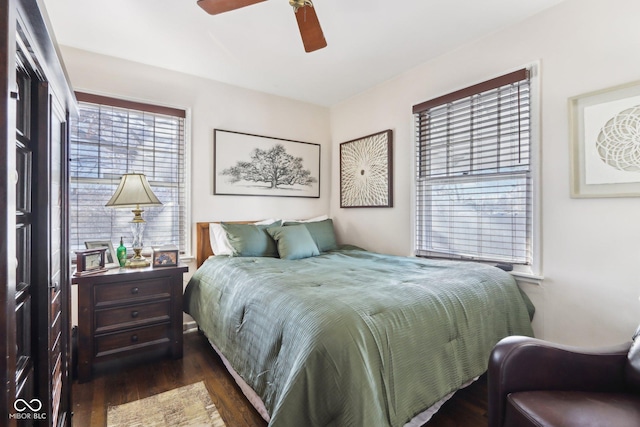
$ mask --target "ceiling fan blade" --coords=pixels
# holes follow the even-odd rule
[[[212,15],[218,14],[241,8],[247,6],[261,2],[267,0],[198,0],[197,4],[208,13]]]
[[[306,52],[311,52],[326,47],[327,43],[324,36],[314,7],[310,6],[299,7],[295,12],[296,18],[304,46]]]

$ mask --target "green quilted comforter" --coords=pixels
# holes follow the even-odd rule
[[[510,275],[496,268],[484,265],[382,255],[349,246],[316,257],[290,261],[277,258],[212,257],[197,270],[185,291],[185,311],[194,317],[201,329],[225,356],[233,367],[263,400],[271,418],[269,425],[276,427],[329,426],[402,426],[418,413],[486,370],[490,351],[499,339],[511,334],[532,335],[530,320],[534,308]]]

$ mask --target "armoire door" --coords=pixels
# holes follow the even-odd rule
[[[40,0],[0,0],[0,237],[0,322],[0,406],[1,426],[71,426],[71,407],[69,293],[69,271],[67,203],[67,116],[77,112],[76,102],[58,52],[42,11]]]
[[[16,254],[17,262],[16,323],[15,334],[17,343],[16,400],[21,399],[16,411],[31,417],[17,418],[19,426],[56,427],[70,425],[70,400],[71,378],[69,374],[69,293],[66,194],[67,169],[66,164],[66,115],[64,109],[56,103],[48,82],[41,80],[20,48],[17,55],[16,150],[17,179],[16,188]]]
[[[37,95],[37,123],[38,145],[35,154],[36,169],[33,174],[35,203],[34,252],[32,263],[34,268],[32,276],[38,284],[35,297],[36,315],[32,317],[37,323],[38,344],[35,370],[37,378],[36,393],[44,399],[42,410],[47,413],[49,426],[66,425],[69,420],[65,419],[70,412],[70,400],[69,349],[70,327],[68,312],[69,308],[69,289],[67,241],[66,183],[67,179],[66,156],[66,116],[64,110],[56,102],[47,82],[38,82],[36,87]]]
[[[32,79],[27,68],[19,57],[17,61],[16,128],[15,140],[16,162],[16,209],[15,213],[16,257],[17,261],[16,278],[15,309],[16,367],[15,375],[16,393],[16,398],[31,403],[34,398],[35,376],[34,370],[35,358],[33,343],[34,337],[32,333],[33,329],[32,291],[33,287],[32,274],[33,268],[31,256],[33,252],[32,241],[34,220],[33,211],[33,154],[36,146],[32,129]],[[28,419],[22,419],[19,424],[24,425],[30,424]]]

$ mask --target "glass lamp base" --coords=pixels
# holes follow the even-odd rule
[[[134,252],[134,256],[126,262],[125,267],[130,268],[139,268],[148,267],[151,263],[141,255],[142,248],[133,248]]]
[[[140,268],[147,267],[151,264],[148,260],[143,257],[142,257],[138,259],[133,258],[127,261],[125,265],[126,268]]]

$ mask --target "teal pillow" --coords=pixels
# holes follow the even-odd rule
[[[222,222],[221,225],[225,231],[229,242],[233,250],[233,256],[248,257],[277,257],[278,253],[275,241],[270,236],[266,231],[267,227],[280,226],[281,220],[271,224],[258,225],[254,224],[240,224],[226,223]]]
[[[285,226],[303,225],[306,227],[320,252],[325,252],[331,250],[337,249],[338,247],[336,240],[332,219],[327,219],[322,221],[308,222],[289,222],[285,223]]]
[[[305,226],[301,225],[282,227],[280,226],[267,228],[267,231],[276,242],[280,258],[292,260],[310,257],[319,255],[320,253],[311,235]]]

